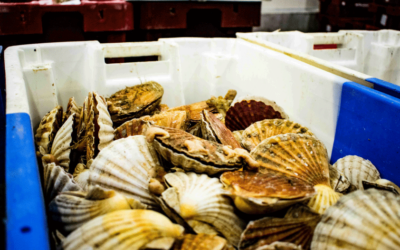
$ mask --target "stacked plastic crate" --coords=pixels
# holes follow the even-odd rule
[[[337,31],[340,29],[372,29],[375,28],[371,25],[373,21],[373,14],[369,13],[369,9],[373,1],[374,0],[320,0],[320,13],[319,17],[320,25],[320,30],[329,32],[333,31]]]

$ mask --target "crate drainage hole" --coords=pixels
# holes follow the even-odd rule
[[[24,226],[26,227],[22,227],[21,230],[22,233],[29,233],[31,230],[32,229],[28,226]]]

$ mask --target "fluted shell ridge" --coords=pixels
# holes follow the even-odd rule
[[[96,249],[113,250],[122,250],[126,249],[139,250],[147,244],[160,238],[167,237],[179,238],[183,232],[183,228],[179,225],[172,223],[168,218],[161,214],[150,210],[145,210],[137,209],[135,210],[121,210],[109,213],[98,217],[88,222],[70,234],[62,243],[62,248],[66,250]]]
[[[223,238],[216,235],[202,234],[203,233],[195,235],[191,234],[185,234],[183,238],[175,241],[175,243],[172,249],[173,250],[233,250],[234,248],[228,244],[226,240]]]
[[[40,123],[38,128],[37,128],[35,136],[34,136],[37,147],[43,147],[43,148],[47,154],[51,151],[51,147],[53,142],[53,140],[59,128],[62,126],[63,110],[61,106],[57,106],[44,116]]]
[[[71,148],[70,147],[73,140],[72,135],[73,135],[74,125],[74,118],[75,114],[72,114],[64,123],[55,136],[51,150],[51,154],[57,159],[59,165],[65,169],[68,173],[69,168]]]
[[[320,214],[323,214],[326,210],[328,208],[332,205],[336,203],[342,195],[342,194],[336,192],[331,188],[327,186],[323,185],[317,185],[313,188],[317,191],[317,195],[310,199],[309,203],[308,201],[308,206],[314,210],[316,212]]]
[[[248,101],[252,100],[262,102],[269,106],[272,106],[276,112],[277,110],[281,115],[283,119],[289,119],[289,116],[284,112],[283,108],[279,106],[276,102],[260,96],[252,96],[248,95],[250,96],[244,96],[237,99],[230,105],[233,106],[237,103],[244,101]]]
[[[81,226],[90,220],[104,214],[119,210],[132,209],[143,209],[146,207],[135,200],[125,198],[124,196],[112,190],[106,190],[96,186],[92,186],[87,194],[79,191],[71,192],[64,192],[56,196],[49,205],[49,211],[53,220],[57,224],[59,229],[68,234]]]
[[[95,92],[93,92],[94,98],[96,102],[96,107],[98,114],[97,122],[99,126],[98,136],[99,138],[99,142],[98,147],[99,151],[100,151],[112,142],[114,138],[114,134],[113,123],[111,119],[111,117],[108,111],[106,100]]]
[[[369,189],[364,191],[360,190],[356,191],[344,196],[334,205],[329,208],[322,217],[321,221],[317,226],[312,240],[311,249],[330,249],[334,250],[343,249],[353,250],[358,249],[366,249],[370,250],[375,249],[400,249],[400,196],[394,194],[386,191],[380,191],[373,189]]]
[[[89,185],[98,185],[105,188],[117,191],[126,196],[137,200],[151,207],[157,205],[149,192],[148,185],[150,178],[154,176],[156,172],[156,168],[160,166],[155,151],[148,145],[144,136],[138,135],[114,141],[101,151],[94,160],[90,168]]]
[[[49,163],[43,167],[44,169],[43,173],[44,177],[43,179],[44,183],[43,187],[46,200],[49,202],[58,194],[61,192],[72,191],[82,191],[82,188],[73,180],[72,175],[66,173],[62,167],[55,165],[55,163]]]
[[[243,139],[242,143],[243,143],[244,147],[250,151],[256,147],[260,143],[264,140],[272,136],[290,133],[311,135],[312,136],[314,135],[309,129],[299,124],[289,120],[279,119],[264,119],[266,120],[259,121],[254,123],[244,130],[242,135]]]
[[[224,196],[224,191],[222,185],[217,178],[211,178],[204,174],[186,173],[177,172],[165,175],[165,180],[168,186],[175,188],[179,197],[179,205],[175,208],[180,215],[187,221],[191,220],[198,221],[211,225],[227,239],[229,243],[236,246],[244,226],[243,222],[234,213],[234,209],[229,198]],[[168,200],[164,201],[168,203]]]
[[[348,155],[336,161],[336,162],[333,166],[343,173],[347,177],[351,184],[355,186],[359,189],[363,190],[362,180],[374,182],[379,179],[380,179],[380,175],[378,171],[374,165],[370,161],[354,155]]]

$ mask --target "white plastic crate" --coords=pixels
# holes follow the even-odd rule
[[[276,51],[239,39],[178,38],[176,39],[162,39],[156,42],[109,44],[101,44],[97,42],[82,42],[39,44],[10,47],[5,52],[5,59],[7,94],[6,176],[7,186],[7,249],[48,249],[47,226],[33,139],[33,135],[42,117],[57,104],[61,104],[65,109],[69,97],[74,96],[78,103],[83,103],[85,97],[89,91],[95,91],[107,97],[118,90],[147,81],[156,81],[164,87],[165,93],[162,102],[172,107],[208,99],[213,95],[224,95],[228,89],[236,89],[239,97],[245,95],[258,95],[275,101],[284,109],[291,119],[309,128],[325,145],[330,156],[335,143],[347,145],[348,136],[341,142],[334,138],[340,115],[343,88],[349,80]],[[384,102],[397,103],[400,108],[400,101],[371,89],[373,84],[365,81],[366,87],[355,84],[354,88],[360,88],[370,96],[361,93],[360,100],[370,103],[374,97],[384,98]],[[105,64],[105,58],[151,56],[158,55],[159,61],[146,62]],[[363,116],[355,117],[354,122],[362,121]],[[365,130],[368,124],[363,124]],[[381,133],[386,133],[387,127]]]

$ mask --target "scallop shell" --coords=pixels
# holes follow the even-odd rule
[[[80,191],[64,192],[56,196],[49,205],[49,210],[52,219],[57,225],[61,232],[68,234],[81,226],[90,220],[104,214],[119,210],[132,209],[143,209],[146,207],[139,202],[133,199],[128,199],[114,191],[101,188],[96,186],[93,186],[89,189],[87,194]]]
[[[244,149],[245,147],[244,148],[242,143],[243,137],[243,131],[245,130],[237,130],[232,132],[235,138],[240,144]]]
[[[224,98],[221,96],[217,97],[219,98],[213,97],[210,98],[212,99],[207,100],[207,104],[211,107],[214,107],[218,112],[218,113],[222,115],[222,120],[224,123],[225,119],[226,113],[230,107],[232,102],[235,98],[237,94],[237,91],[235,90],[228,90],[228,91]]]
[[[283,109],[274,102],[261,97],[250,96],[250,97],[241,98],[234,103],[232,105],[229,109],[226,114],[225,121],[226,127],[232,131],[239,130],[243,130],[255,122],[260,121],[266,119],[288,119],[288,116],[284,113]]]
[[[175,241],[175,243],[172,249],[173,250],[233,250],[234,248],[230,245],[229,245],[225,239],[215,235],[201,234],[194,235],[192,234],[185,234],[183,238]]]
[[[230,146],[234,149],[237,148],[241,148],[240,144],[235,138],[231,131],[214,115],[206,110],[203,110],[201,114],[202,118],[201,126],[203,138],[212,141],[220,143],[224,145]]]
[[[151,122],[151,124],[159,126],[168,127],[178,129],[186,130],[190,118],[188,113],[184,111],[170,111],[166,112],[162,112],[162,113],[151,116],[146,116],[139,118],[145,121]]]
[[[121,138],[125,138],[131,136],[140,135],[144,135],[147,130],[148,125],[149,126],[148,122],[145,121],[141,119],[133,119],[131,120],[126,122],[119,126],[114,132],[114,139],[116,140]]]
[[[90,221],[70,234],[63,242],[62,248],[66,250],[96,249],[111,250],[127,249],[136,250],[142,249],[147,244],[160,238],[167,237],[177,238],[181,236],[184,229],[180,226],[172,223],[168,218],[161,214],[150,210],[143,210],[137,209],[135,210],[120,210],[100,216]]]
[[[96,130],[95,119],[95,106],[93,98],[93,93],[89,93],[87,109],[84,111],[86,112],[84,117],[85,121],[85,128],[86,150],[86,161],[88,161],[92,159],[96,156],[95,141],[95,134]]]
[[[41,121],[35,135],[35,142],[38,148],[39,147],[43,147],[46,153],[50,152],[52,146],[53,140],[57,132],[62,125],[63,110],[61,106],[56,106],[55,108],[45,115],[43,119]]]
[[[199,102],[188,105],[181,106],[169,109],[168,111],[184,111],[189,113],[190,119],[191,122],[196,123],[200,121],[201,121],[201,112],[204,110],[215,112],[215,108],[209,106],[206,101],[201,101],[203,102]]]
[[[153,208],[157,206],[148,189],[148,184],[150,179],[157,176],[157,168],[160,168],[156,153],[152,147],[149,147],[144,136],[139,135],[117,140],[111,143],[108,147],[104,148],[94,160],[90,168],[89,187],[92,185],[98,185],[105,188],[114,190],[119,192],[125,196],[139,201]]]
[[[76,166],[76,167],[73,174],[73,177],[76,183],[84,190],[86,190],[88,184],[88,180],[90,175],[90,170],[84,164],[80,163]]]
[[[160,113],[166,111],[170,109],[168,106],[169,105],[164,104],[161,104],[157,105],[155,109],[153,111],[151,115],[159,114]]]
[[[317,209],[319,213],[323,213],[324,209],[332,204],[339,198],[340,194],[336,193],[330,186],[329,169],[329,160],[326,148],[321,141],[310,135],[296,134],[288,133],[267,138],[251,151],[251,155],[255,160],[259,162],[261,168],[265,171],[277,171],[287,176],[297,178],[314,187],[318,194],[311,199],[309,204],[312,208]]]
[[[79,125],[81,118],[82,110],[83,108],[79,106],[78,105],[75,101],[74,97],[71,97],[67,105],[67,110],[66,114],[68,119],[73,113],[74,115],[74,129],[73,140],[76,141],[77,141],[77,133]]]
[[[333,166],[340,171],[343,172],[352,185],[356,186],[359,189],[363,190],[362,180],[373,182],[380,179],[380,175],[378,171],[374,165],[369,161],[357,156],[353,156],[349,155],[338,160],[336,162]]]
[[[183,131],[178,129],[159,127],[155,127],[162,129],[168,133],[169,137],[155,137],[153,145],[155,149],[163,158],[177,167],[181,167],[186,171],[194,171],[198,173],[206,173],[212,175],[225,171],[238,169],[243,166],[242,160],[238,157],[232,157],[224,153],[225,147],[228,147],[217,143],[201,139]]]
[[[71,191],[82,191],[82,189],[73,179],[71,175],[65,172],[63,168],[54,164],[55,163],[51,163],[44,166],[43,190],[45,198],[49,202],[58,194],[62,192]]]
[[[111,118],[115,125],[119,125],[125,122],[134,118],[138,118],[144,115],[150,114],[160,103],[164,92],[164,90],[162,86],[156,82],[150,81],[143,84],[132,86],[134,87],[128,87],[115,93],[107,99],[108,108],[111,115]]]
[[[400,189],[398,186],[391,182],[387,180],[383,179],[380,179],[375,182],[371,182],[363,180],[362,182],[364,190],[371,189],[369,188],[374,188],[380,190],[384,190],[389,191],[397,195],[399,195],[400,193]]]
[[[375,189],[369,189],[364,191],[360,190],[356,191],[344,196],[334,205],[327,210],[315,230],[311,246],[311,249],[330,249],[334,250],[341,249],[353,250],[358,249],[400,249],[400,196],[394,194],[386,191],[379,191]]]
[[[86,124],[88,115],[88,111],[90,108],[89,103],[89,99],[87,96],[84,101],[84,102],[83,106],[81,110],[79,123],[77,127],[77,137],[76,137],[78,141],[83,139],[81,138],[84,137],[86,131]]]
[[[194,125],[187,129],[187,132],[197,137],[203,138],[202,137],[201,121],[194,124]]]
[[[340,171],[331,165],[329,165],[329,166],[330,186],[337,192],[338,192],[342,193],[346,191],[350,188],[351,184],[345,175]]]
[[[197,221],[209,225],[226,238],[230,244],[236,246],[244,226],[243,222],[234,214],[234,209],[229,198],[224,196],[224,191],[221,184],[217,178],[211,178],[204,174],[200,175],[193,173],[182,173],[178,172],[165,175],[165,183],[172,188],[172,192],[176,192],[176,199],[170,199],[171,195],[163,195],[162,197],[166,204],[171,208],[193,227],[192,221]],[[197,234],[206,232],[198,231],[194,228]]]
[[[314,230],[321,218],[319,214],[308,211],[309,212],[300,211],[300,216],[292,216],[295,215],[299,215],[295,212],[288,210],[289,216],[285,216],[285,218],[278,218],[266,217],[249,223],[243,233],[240,240],[240,249],[247,250],[253,250],[258,249],[263,246],[269,245],[277,241],[291,243],[297,246],[300,246],[304,249],[309,249],[311,242]],[[303,211],[303,208],[299,209]]]
[[[255,250],[302,250],[302,247],[291,243],[283,242],[278,242],[280,241],[276,242],[275,242],[269,245],[266,245],[258,248]]]
[[[98,137],[98,143],[96,143],[96,145],[99,151],[100,151],[112,142],[114,138],[114,134],[113,123],[107,108],[107,104],[105,98],[99,95],[95,92],[93,92],[95,112],[95,122],[97,123],[94,125],[99,127],[98,131],[95,131],[95,138]]]
[[[251,151],[260,143],[264,140],[275,135],[291,133],[313,135],[313,133],[307,128],[299,124],[289,120],[277,119],[264,119],[266,120],[259,121],[254,123],[245,129],[242,134],[243,139],[242,143],[247,150]]]

